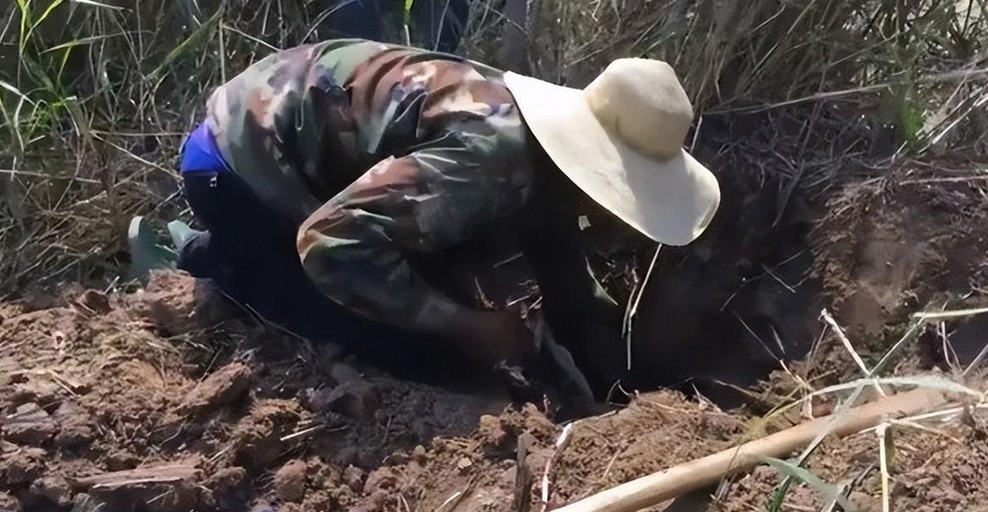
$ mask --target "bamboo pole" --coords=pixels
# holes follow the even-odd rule
[[[783,457],[795,450],[807,445],[829,427],[832,435],[843,436],[876,426],[888,417],[909,416],[943,405],[946,399],[939,392],[923,389],[917,389],[854,408],[834,416],[818,418],[762,438],[631,481],[554,510],[554,512],[632,512],[667,501],[688,492],[714,484],[729,474],[748,469],[760,463],[762,457]],[[828,424],[835,420],[833,427]]]

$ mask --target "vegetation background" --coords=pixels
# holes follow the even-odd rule
[[[816,196],[850,174],[883,172],[898,160],[948,152],[972,154],[988,150],[988,51],[988,1],[979,0],[473,0],[457,54],[577,87],[586,83],[611,59],[627,55],[671,61],[692,96],[697,113],[694,142],[713,148],[717,168],[776,174],[789,193],[798,187]],[[177,149],[185,132],[195,125],[209,91],[251,63],[280,48],[337,36],[330,24],[341,0],[6,0],[0,17],[0,298],[52,283],[74,281],[114,286],[127,262],[126,232],[129,219],[136,213],[160,220],[188,215],[175,168]],[[421,44],[430,38],[407,25],[413,1],[385,0],[398,15],[388,17],[385,39]]]

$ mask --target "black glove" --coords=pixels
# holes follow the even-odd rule
[[[550,329],[540,315],[533,315],[526,321],[533,332],[536,348],[536,355],[525,360],[521,366],[512,366],[503,361],[493,368],[514,401],[532,403],[538,405],[556,406],[556,411],[545,411],[549,413],[555,413],[556,419],[566,419],[602,413],[602,406],[595,403],[592,390],[585,376],[577,366],[568,350],[556,342]]]

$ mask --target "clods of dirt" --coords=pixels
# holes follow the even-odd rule
[[[30,487],[31,493],[46,500],[49,503],[57,507],[66,507],[72,504],[74,494],[68,481],[63,477],[56,475],[41,478],[33,482]]]
[[[280,500],[286,502],[301,502],[305,496],[307,464],[301,460],[291,460],[280,468],[274,475],[274,483],[275,493]]]
[[[22,512],[22,506],[19,500],[9,494],[4,492],[0,492],[0,512]]]
[[[127,511],[138,509],[159,512],[194,509],[198,504],[200,490],[196,484],[201,472],[193,466],[185,465],[170,465],[143,468],[97,475],[76,480],[75,487],[85,490],[96,499],[109,505],[109,509]]]
[[[649,318],[635,333],[636,364],[687,346],[702,364],[678,369],[688,391],[695,370],[724,376],[754,351],[776,368],[775,354],[812,342],[812,357],[771,375],[769,386],[740,410],[723,410],[703,399],[672,391],[628,392],[627,404],[610,414],[572,422],[568,443],[558,443],[563,430],[533,404],[513,404],[500,392],[479,386],[469,392],[404,381],[348,360],[330,345],[315,346],[227,312],[237,309],[209,292],[210,286],[177,272],[156,273],[143,291],[122,295],[70,289],[68,296],[45,303],[0,303],[0,510],[65,511],[81,500],[154,510],[246,510],[271,503],[280,511],[509,510],[517,495],[528,499],[534,510],[569,503],[631,479],[729,447],[766,431],[761,416],[783,401],[806,393],[799,379],[818,387],[860,372],[834,335],[820,336],[818,303],[836,301],[835,316],[857,343],[871,322],[884,335],[899,333],[891,323],[942,290],[975,294],[985,286],[984,195],[952,184],[930,191],[925,183],[887,184],[858,197],[868,205],[858,209],[850,187],[810,238],[810,252],[792,260],[774,234],[752,239],[773,241],[761,262],[770,269],[741,282],[753,268],[705,267],[704,244],[665,269],[667,287],[652,286],[639,314]],[[949,425],[935,433],[895,427],[892,500],[897,510],[975,510],[988,499],[982,410],[973,410],[968,425]],[[809,460],[809,468],[829,483],[850,483],[855,501],[872,507],[880,495],[876,435],[869,432],[826,443]],[[734,478],[718,495],[720,511],[739,512],[761,507],[781,478],[766,467]],[[681,299],[704,285],[704,268],[730,285],[703,294],[703,317]],[[797,485],[786,500],[797,511],[821,505],[813,489]],[[811,269],[827,293],[808,300],[799,284]],[[903,232],[917,223],[927,228],[922,251],[905,247],[915,241]],[[946,338],[982,340],[974,322]],[[669,346],[661,320],[682,317]],[[673,304],[680,305],[652,319],[647,304]],[[719,351],[719,331],[742,345]],[[868,362],[879,348],[862,342],[860,353]],[[707,343],[689,344],[691,332],[703,332]],[[813,415],[824,414],[830,402],[814,402]],[[937,224],[947,225],[945,238],[931,235]],[[751,235],[725,233],[719,244]],[[906,353],[903,365],[917,363]],[[970,386],[983,382],[972,373]]]
[[[208,411],[219,407],[237,402],[245,395],[249,388],[251,379],[251,369],[242,363],[232,363],[218,370],[210,375],[187,394],[178,407],[178,413],[183,414],[195,414]]]
[[[337,383],[335,387],[328,389],[311,390],[307,394],[311,406],[317,411],[325,411],[343,414],[351,418],[360,419],[369,418],[380,405],[380,397],[376,387],[348,365],[336,364],[330,370],[330,374]]]
[[[93,421],[91,415],[84,409],[72,401],[67,400],[61,403],[53,415],[53,419],[58,425],[59,429],[54,439],[55,445],[62,448],[73,448],[82,446],[94,440],[96,433],[93,428]]]
[[[5,439],[15,443],[39,446],[55,435],[58,430],[57,424],[47,412],[35,403],[31,402],[18,406],[4,415],[2,431]]]

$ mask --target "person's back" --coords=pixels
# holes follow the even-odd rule
[[[449,314],[450,299],[419,275],[410,257],[436,252],[470,238],[481,225],[520,211],[531,195],[533,180],[532,143],[498,71],[448,54],[360,40],[333,40],[277,52],[258,62],[216,90],[209,100],[206,121],[195,131],[184,152],[186,193],[198,221],[209,230],[209,238],[183,251],[181,266],[200,276],[216,278],[230,294],[277,323],[308,336],[326,336],[327,320],[316,312],[345,309],[412,331]],[[206,166],[190,156],[199,153],[214,154],[216,170],[201,170]],[[313,262],[318,254],[330,254],[333,259],[302,267],[299,260]],[[480,322],[469,321],[464,329],[481,329],[488,315],[482,313]],[[362,337],[345,328],[332,338]],[[512,336],[495,328],[488,336]],[[484,345],[495,351],[498,345],[493,338]],[[328,226],[336,226],[334,236],[324,236]]]
[[[479,116],[486,116],[512,101],[496,70],[451,55],[357,39],[328,41],[281,51],[261,60],[218,89],[209,99],[207,124],[226,163],[267,203],[299,222],[386,157],[401,157],[419,144],[444,137],[457,128],[450,116],[463,116],[473,107]],[[526,136],[520,121],[512,127],[499,127],[501,138],[520,141]]]

